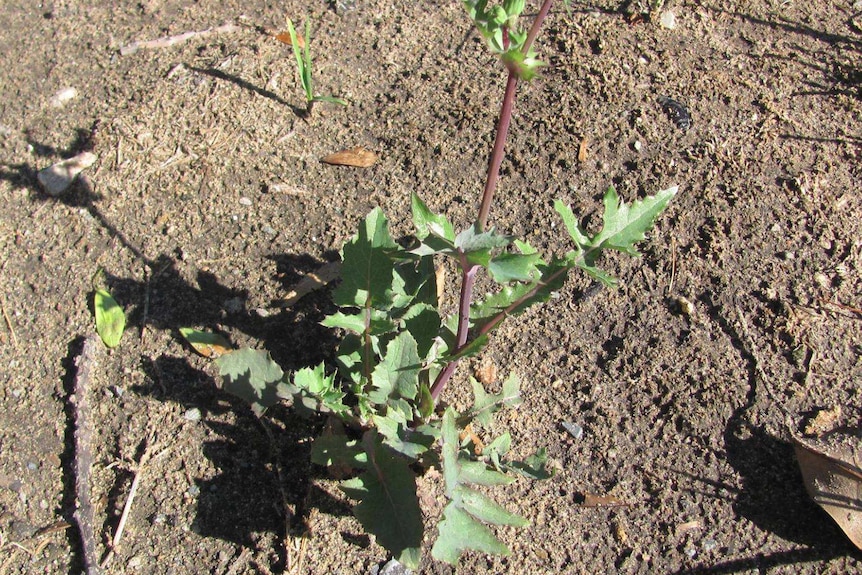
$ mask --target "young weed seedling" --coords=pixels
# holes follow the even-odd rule
[[[326,318],[323,325],[342,330],[345,334],[334,359],[334,369],[324,363],[286,375],[265,350],[242,349],[229,352],[216,360],[226,389],[248,400],[258,416],[277,401],[287,400],[300,412],[322,413],[341,422],[342,433],[324,433],[313,444],[312,459],[316,464],[354,469],[356,475],[340,484],[344,493],[357,502],[353,512],[365,529],[404,566],[417,569],[425,528],[416,489],[416,475],[431,466],[441,469],[447,502],[437,524],[431,556],[453,565],[467,549],[490,554],[508,554],[508,549],[488,526],[500,525],[525,526],[527,521],[493,501],[483,488],[509,484],[519,475],[535,479],[548,477],[544,448],[522,460],[510,458],[511,435],[507,432],[489,437],[495,413],[521,404],[519,378],[513,374],[505,380],[499,393],[490,393],[471,377],[473,404],[468,409],[440,408],[439,398],[461,359],[480,353],[504,318],[518,315],[562,287],[570,270],[580,269],[599,283],[613,287],[617,280],[596,266],[601,252],[611,249],[638,256],[635,248],[674,195],[675,187],[626,205],[612,187],[605,193],[601,230],[592,235],[582,228],[569,206],[558,200],[554,205],[573,244],[568,252],[546,260],[528,243],[516,240],[487,225],[518,82],[532,78],[541,64],[530,49],[553,0],[545,0],[528,32],[519,30],[518,19],[524,9],[524,0],[505,0],[502,5],[489,7],[486,0],[463,0],[469,16],[509,73],[485,186],[475,222],[459,232],[444,215],[435,213],[415,194],[410,198],[417,242],[406,248],[392,239],[384,213],[377,207],[361,223],[357,234],[342,246],[341,282],[331,294],[339,310]],[[445,316],[438,307],[435,260],[450,258],[460,272],[460,293],[457,315]],[[488,297],[474,299],[473,289],[479,272],[487,274],[500,288]]]
[[[330,96],[315,95],[313,90],[312,73],[312,61],[310,45],[310,19],[305,20],[304,42],[300,42],[292,21],[287,19],[288,33],[290,37],[299,75],[300,81],[306,96],[306,109],[305,113],[306,117],[311,117],[313,106],[316,102],[326,102],[346,106],[347,102],[342,99]]]

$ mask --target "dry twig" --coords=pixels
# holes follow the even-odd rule
[[[158,49],[170,47],[187,41],[193,38],[199,38],[208,36],[212,34],[237,32],[243,29],[235,24],[226,24],[221,26],[200,31],[193,31],[187,32],[177,35],[159,38],[154,40],[142,41],[136,41],[121,47],[120,52],[121,55],[130,55],[142,49]]]
[[[93,457],[91,449],[92,433],[90,418],[91,412],[87,394],[92,382],[92,374],[100,347],[96,337],[91,335],[85,340],[81,354],[76,359],[77,371],[74,386],[74,393],[71,399],[74,409],[74,432],[75,454],[74,464],[76,501],[77,506],[73,516],[81,536],[84,555],[84,563],[86,575],[96,575],[102,572],[97,559],[94,520],[94,512],[90,482],[93,463]]]

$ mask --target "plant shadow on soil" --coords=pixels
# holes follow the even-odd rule
[[[767,432],[764,425],[753,422],[753,413],[759,403],[758,395],[766,395],[756,367],[756,359],[746,347],[743,339],[722,310],[729,308],[706,297],[702,300],[710,311],[710,315],[727,335],[748,364],[748,391],[745,403],[733,411],[724,428],[724,456],[740,477],[741,488],[697,477],[687,472],[677,472],[722,491],[734,494],[733,507],[738,516],[746,518],[763,531],[804,546],[803,548],[733,560],[716,564],[678,571],[676,575],[713,574],[727,574],[755,570],[762,572],[782,566],[817,561],[826,561],[839,557],[860,554],[830,517],[807,494],[793,448],[789,443]]]
[[[202,412],[202,421],[219,439],[205,442],[200,451],[219,473],[210,479],[194,479],[198,512],[192,524],[199,536],[220,538],[235,544],[254,548],[262,532],[275,533],[281,541],[308,531],[307,516],[312,507],[330,515],[343,516],[353,513],[349,505],[314,485],[314,480],[327,477],[325,470],[310,463],[310,444],[322,424],[322,419],[303,419],[287,406],[271,406],[264,418],[258,419],[246,403],[222,391],[210,373],[194,368],[189,360],[193,353],[177,330],[190,325],[219,326],[225,331],[241,332],[256,342],[266,342],[275,361],[287,372],[325,360],[333,355],[339,340],[319,322],[333,310],[327,290],[310,293],[291,307],[266,318],[245,310],[227,314],[221,310],[227,300],[244,300],[247,293],[223,286],[214,274],[198,271],[196,287],[183,278],[177,268],[177,258],[162,253],[154,261],[145,257],[100,211],[96,204],[99,198],[82,178],[60,198],[48,198],[39,188],[32,167],[20,167],[16,182],[30,188],[36,201],[55,202],[86,209],[107,232],[141,261],[148,273],[145,282],[106,274],[105,281],[118,301],[145,303],[127,312],[127,330],[142,333],[149,327],[168,332],[188,350],[188,356],[176,357],[163,353],[154,357],[141,353],[141,366],[151,384],[130,388],[134,393]],[[268,257],[277,263],[276,280],[289,285],[324,263],[309,255],[273,254]],[[70,404],[67,413],[64,508],[74,509],[74,418]],[[114,480],[108,494],[108,518],[115,517],[129,477],[121,472]],[[82,348],[81,337],[70,342],[66,363],[67,392],[73,384],[76,371],[74,363]],[[342,537],[351,544],[367,546],[370,540],[363,534],[342,533]],[[82,554],[76,529],[69,533],[72,548]],[[225,422],[227,412],[234,413],[235,423]],[[114,529],[113,520],[109,520],[105,533]]]

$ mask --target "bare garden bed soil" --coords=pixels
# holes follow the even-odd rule
[[[234,345],[266,348],[287,371],[332,358],[337,338],[318,323],[332,308],[327,287],[286,308],[278,304],[303,277],[338,257],[337,250],[371,208],[382,206],[398,235],[410,233],[410,191],[463,227],[475,217],[506,75],[473,31],[459,1],[360,0],[338,8],[325,2],[16,1],[0,9],[0,304],[0,574],[78,573],[83,569],[82,526],[75,519],[75,414],[71,400],[84,342],[93,335],[92,278],[99,268],[130,321],[119,347],[95,347],[86,397],[91,407],[93,526],[100,557],[105,557],[136,475],[137,489],[121,540],[105,562],[105,573],[368,573],[387,556],[363,531],[333,479],[308,461],[310,442],[322,425],[277,406],[264,427],[245,405],[220,391],[215,365],[186,346],[177,329],[187,326],[224,333]],[[622,280],[619,290],[593,290],[584,277],[573,277],[553,300],[505,324],[484,355],[461,367],[444,399],[459,406],[467,399],[466,377],[484,364],[521,375],[524,404],[505,421],[523,455],[546,445],[558,474],[543,482],[519,481],[497,494],[532,526],[498,531],[513,553],[504,559],[468,554],[456,570],[425,557],[422,573],[744,573],[845,574],[862,572],[862,555],[806,493],[789,441],[788,421],[862,404],[862,157],[862,4],[850,1],[666,2],[676,27],[628,15],[618,1],[556,5],[536,45],[548,65],[536,81],[521,84],[502,179],[490,222],[550,254],[567,250],[552,202],[560,197],[595,228],[602,195],[611,183],[627,201],[679,184],[680,191],[643,246],[643,259],[607,258],[603,263]],[[311,17],[317,90],[350,100],[347,107],[319,105],[307,120],[290,48],[259,31]],[[87,149],[98,158],[69,191],[52,198],[37,184],[36,171]],[[360,145],[380,156],[367,170],[324,165],[320,157]],[[227,25],[237,28],[131,53],[119,49],[132,43]],[[693,124],[682,130],[657,100],[668,96],[687,106]],[[439,478],[425,477],[419,486],[430,514],[440,502]]]

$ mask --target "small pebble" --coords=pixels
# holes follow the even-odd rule
[[[138,569],[142,567],[143,561],[142,557],[138,555],[134,555],[136,556],[131,557],[126,564],[127,569]]]
[[[277,232],[275,229],[268,225],[264,225],[261,227],[261,231],[266,234],[269,235],[273,236],[277,234]]]
[[[675,14],[671,11],[664,11],[660,16],[660,26],[666,29],[672,30],[676,28],[676,19]]]
[[[713,550],[718,547],[718,543],[713,539],[705,539],[702,544],[703,550],[708,552]]]
[[[196,408],[189,408],[183,415],[184,419],[194,422],[200,421],[202,416],[200,409]]]
[[[51,98],[50,103],[51,106],[57,108],[63,107],[66,103],[77,97],[78,91],[73,87],[68,87],[59,91]]]
[[[697,554],[697,550],[693,547],[687,547],[684,552],[688,557],[693,559]]]
[[[191,485],[187,490],[187,494],[193,497],[199,496],[200,492],[200,488],[196,485]]]
[[[46,193],[51,196],[57,197],[70,188],[72,184],[80,172],[92,165],[97,160],[97,156],[90,152],[84,152],[73,157],[54,164],[37,172],[37,179]]]
[[[570,422],[562,422],[562,425],[567,432],[576,439],[579,440],[583,437],[584,433],[583,427],[576,423]]]
[[[814,275],[815,282],[821,287],[824,288],[829,287],[831,282],[827,275],[821,272],[819,272]]]
[[[253,202],[250,198],[246,197],[241,197],[239,201],[240,204],[244,206],[251,206]]]
[[[633,145],[634,149],[639,152],[642,150],[642,143],[638,140],[636,140]]]
[[[32,471],[36,471],[38,469],[38,465],[34,462],[28,462],[26,465],[28,470]]]

